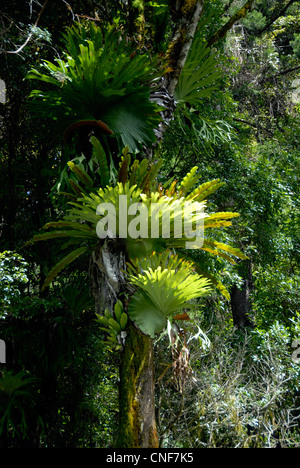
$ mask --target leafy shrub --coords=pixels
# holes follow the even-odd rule
[[[267,330],[238,331],[229,327],[207,333],[211,343],[209,351],[204,351],[196,342],[190,350],[191,360],[190,364],[192,371],[184,386],[183,392],[180,396],[171,383],[174,378],[168,374],[160,389],[161,432],[164,433],[163,446],[210,448],[216,447],[229,448],[247,448],[298,447],[300,442],[299,423],[300,410],[298,391],[300,372],[299,364],[293,362],[291,345],[295,332],[299,331],[299,324],[296,320],[291,330],[277,321]],[[182,401],[181,410],[178,414],[178,400]]]
[[[0,254],[0,317],[6,315],[10,307],[21,294],[21,287],[28,282],[27,271],[27,264],[20,254],[10,251],[5,251]]]
[[[33,396],[36,392],[36,386],[37,380],[24,371],[19,371],[17,374],[12,371],[2,371],[0,374],[0,436],[5,433],[9,434],[11,438],[20,437],[24,439],[28,438],[30,434],[29,427],[33,419],[36,419],[37,423],[42,427],[42,420],[36,413],[36,405]]]
[[[294,39],[295,40],[291,41],[291,45],[293,49],[293,51],[295,58],[300,58],[300,34],[294,34]]]
[[[249,32],[254,34],[265,27],[266,23],[266,19],[262,13],[258,11],[255,10],[253,11],[247,15],[247,17],[243,19],[243,23]]]
[[[271,324],[276,320],[288,327],[290,326],[290,320],[294,318],[299,306],[299,275],[295,274],[286,275],[287,266],[282,265],[278,262],[272,266],[257,269],[254,273],[255,283],[255,288],[252,294],[252,307],[256,317],[256,324],[261,328],[268,329]]]

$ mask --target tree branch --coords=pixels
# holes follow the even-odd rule
[[[267,25],[262,28],[258,33],[258,35],[260,35],[267,30],[268,30],[273,23],[284,14],[287,9],[294,3],[300,1],[298,0],[290,0],[286,6],[272,17]]]
[[[290,68],[277,73],[273,75],[270,75],[260,80],[259,83],[260,84],[271,81],[272,80],[281,76],[283,76],[298,70],[300,69],[300,66],[295,66],[297,67]]]
[[[203,11],[204,0],[198,0],[195,7],[193,15],[191,19],[186,26],[186,30],[185,39],[182,46],[178,59],[175,66],[175,71],[172,75],[167,87],[168,93],[173,96],[181,72],[184,66],[194,38],[195,34],[199,21],[201,15]],[[179,31],[177,31],[174,37],[172,42],[176,41]]]
[[[248,12],[251,8],[253,3],[254,3],[254,0],[248,0],[241,9],[236,12],[229,20],[226,24],[215,33],[214,33],[208,41],[208,46],[212,46],[212,45],[225,37],[227,33],[232,27],[236,22],[245,17]]]
[[[251,122],[244,119],[237,118],[233,118],[234,121],[239,122],[252,127],[257,128],[255,129],[264,131],[272,136],[273,136],[273,133],[269,130],[263,127],[256,123]]]
[[[0,53],[16,54],[20,53],[23,49],[28,43],[31,39],[33,35],[33,32],[30,32],[26,40],[17,50],[13,51],[1,51]],[[49,0],[45,0],[44,4],[43,4],[42,8],[39,13],[36,21],[34,25],[35,28],[37,26],[42,15]]]

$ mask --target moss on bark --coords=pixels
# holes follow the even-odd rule
[[[212,35],[210,39],[208,41],[208,46],[211,46],[225,37],[227,33],[232,27],[236,22],[244,18],[249,11],[251,11],[252,6],[254,2],[254,0],[248,0],[228,21],[222,28]]]
[[[153,448],[158,447],[158,441],[155,418],[154,385],[153,352],[153,342],[149,337],[143,334],[130,323],[127,332],[126,342],[122,357],[120,369],[119,422],[119,428],[116,443],[116,448]]]

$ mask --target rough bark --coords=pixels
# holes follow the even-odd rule
[[[183,16],[178,28],[169,47],[177,50],[177,57],[170,57],[174,70],[169,76],[167,87],[168,93],[173,97],[178,81],[179,77],[184,66],[193,41],[199,21],[203,11],[204,0],[199,0],[195,2],[194,8],[191,12],[183,5],[181,9]],[[180,48],[176,47],[179,42]]]
[[[155,415],[154,369],[153,362],[153,343],[152,339],[142,333],[131,323],[127,331],[126,343],[121,360],[120,372],[119,403],[119,429],[116,444],[116,448],[157,448],[159,445],[156,426]]]
[[[106,308],[112,311],[125,284],[125,280],[123,271],[125,270],[125,254],[122,250],[121,246],[113,239],[107,239],[104,241],[99,241],[91,255],[89,271],[92,295],[95,301],[95,310],[96,314],[103,314]]]
[[[169,47],[168,58],[172,71],[162,78],[160,89],[151,92],[151,99],[159,105],[165,106],[165,110],[161,112],[162,117],[162,121],[159,126],[155,131],[157,141],[154,146],[156,146],[163,138],[164,134],[173,118],[176,107],[176,103],[174,97],[175,90],[181,73],[184,66],[194,38],[199,21],[203,11],[204,0],[199,0],[190,2],[187,1],[176,2],[177,7],[175,12],[177,17],[178,26],[170,42]],[[149,159],[152,159],[152,150],[155,148],[149,148],[146,152]]]

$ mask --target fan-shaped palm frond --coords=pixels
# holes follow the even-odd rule
[[[98,189],[100,187],[104,187],[115,181],[117,175],[117,171],[112,160],[108,158],[100,142],[95,136],[91,136],[90,140],[92,147],[92,156],[88,159],[83,154],[67,162],[62,168],[56,184],[52,189],[51,195],[54,201],[57,195],[62,195],[70,200],[75,201],[80,197]]]

